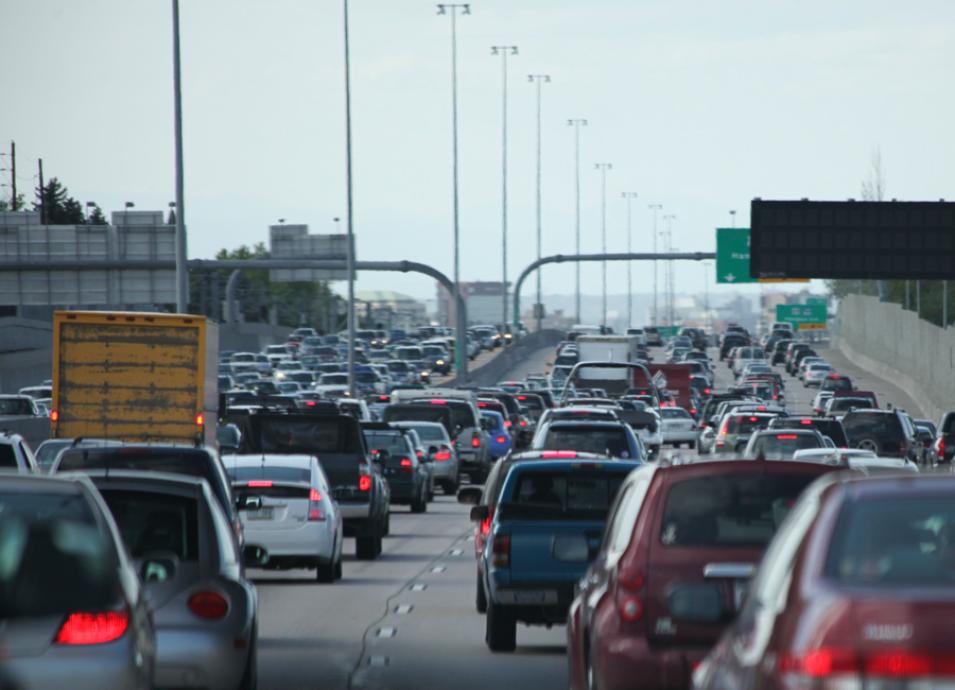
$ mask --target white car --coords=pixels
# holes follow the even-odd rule
[[[685,409],[678,407],[665,407],[658,411],[662,424],[661,428],[663,444],[679,447],[685,444],[691,449],[695,447],[698,437],[698,431],[697,424]]]
[[[918,465],[906,458],[890,457],[880,457],[874,451],[862,449],[809,449],[797,451],[793,456],[793,461],[814,462],[842,467],[871,474],[883,472],[919,473]]]
[[[826,408],[826,404],[833,396],[833,391],[819,391],[814,398],[812,405],[813,412],[818,415],[822,415]]]
[[[820,362],[810,364],[807,368],[803,376],[803,382],[806,387],[820,386],[822,381],[826,379],[833,371],[832,367],[828,363]]]
[[[289,372],[301,372],[306,370],[301,362],[293,360],[284,360],[279,362],[275,369],[274,378],[277,381],[284,380]]]
[[[317,581],[331,582],[342,577],[342,546],[344,538],[341,513],[333,499],[329,482],[316,457],[309,455],[227,455],[221,458],[232,483],[246,544],[264,547],[268,554],[268,560],[264,567],[270,569],[308,568],[316,570]]]

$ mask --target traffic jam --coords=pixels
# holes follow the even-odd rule
[[[425,325],[413,332],[360,331],[355,343],[305,327],[260,352],[220,352],[215,323],[197,315],[64,311],[54,314],[54,378],[0,398],[6,426],[0,447],[0,688],[258,688],[262,582],[278,571],[306,574],[329,599],[359,564],[384,558],[398,512],[421,515],[437,504],[461,506],[455,528],[473,547],[473,615],[483,617],[484,639],[472,643],[488,664],[520,650],[529,627],[564,628],[567,684],[573,690],[671,689],[911,689],[955,687],[955,644],[947,633],[955,574],[955,478],[950,473],[955,412],[936,423],[912,417],[827,360],[827,343],[786,323],[772,323],[754,335],[732,324],[721,334],[698,328],[632,328],[619,335],[597,326],[576,325],[552,351],[545,370],[479,387],[448,380],[456,336],[453,329]],[[523,330],[483,325],[464,334],[467,356],[502,355],[527,336]],[[349,353],[355,363],[355,389],[347,381]]]

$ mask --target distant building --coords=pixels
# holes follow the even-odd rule
[[[367,327],[380,327],[386,330],[397,329],[409,330],[418,325],[427,324],[427,307],[425,303],[405,294],[391,291],[356,291],[356,313],[360,321]]]
[[[485,282],[470,282],[461,284],[462,294],[466,301],[466,308],[468,325],[489,324],[500,324],[502,320],[504,289],[501,282],[489,281]],[[451,301],[449,292],[439,284],[437,290],[438,321],[443,324],[454,326],[455,316],[455,311]]]

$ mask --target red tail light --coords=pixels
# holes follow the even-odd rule
[[[250,488],[268,488],[273,486],[273,482],[269,480],[252,480],[247,482],[247,486]]]
[[[794,434],[779,434],[775,437],[779,440],[795,440],[799,437],[798,436]]]
[[[509,568],[510,564],[510,552],[511,542],[509,533],[499,533],[494,536],[492,544],[492,566],[499,568]]]
[[[402,457],[400,461],[400,472],[404,474],[409,474],[413,473],[413,465],[411,459],[406,457]]]
[[[372,483],[370,475],[362,475],[359,479],[359,491],[364,492],[369,492],[371,489]]]
[[[481,440],[479,435],[476,434],[472,436],[471,443],[472,448],[479,448],[481,445]]]
[[[88,645],[108,643],[122,637],[128,627],[129,615],[127,611],[108,611],[106,612],[79,612],[70,614],[61,626],[55,638],[56,644],[69,645]]]
[[[646,582],[645,574],[639,569],[623,569],[618,572],[617,581],[616,601],[619,615],[625,621],[629,623],[637,622],[642,618],[644,611],[644,603],[639,593],[643,588]]]
[[[945,442],[943,437],[939,437],[936,443],[936,452],[940,459],[944,459],[945,449]]]
[[[509,420],[505,420],[504,423],[505,428],[509,428],[512,426],[512,422]]]
[[[495,440],[497,444],[502,444],[506,443],[507,439],[505,436],[497,436]]]
[[[422,450],[416,450],[415,453],[418,459],[422,459],[424,454]]]
[[[308,521],[324,521],[325,517],[319,504],[323,498],[320,493],[316,488],[311,488],[309,494],[309,500]]]
[[[527,421],[523,419],[522,418],[519,422],[519,424],[522,428],[527,426]]]
[[[209,620],[217,620],[225,617],[228,612],[229,606],[228,602],[223,596],[216,592],[212,591],[201,591],[192,595],[187,602],[188,607],[193,614],[202,619]]]
[[[482,536],[486,537],[490,530],[491,523],[493,516],[493,510],[491,510],[486,518],[481,522],[480,527],[480,531]]]
[[[868,679],[883,678],[923,678],[927,680],[955,675],[955,660],[950,655],[901,649],[893,649],[866,654],[843,648],[824,648],[799,655],[786,655],[780,658],[779,665],[780,672],[786,674],[797,674],[812,678],[822,678],[838,675],[864,676]]]
[[[576,451],[567,451],[560,450],[556,451],[546,451],[540,454],[542,459],[574,459],[578,456]]]
[[[804,419],[802,420],[800,420],[800,424],[806,426],[810,425],[812,424],[812,420]]]
[[[705,396],[711,394],[711,389],[709,388],[704,388],[703,392]]]
[[[50,411],[50,417],[49,417],[51,422],[54,423],[58,422],[59,417],[59,413],[58,410],[54,409]]]
[[[434,460],[439,461],[449,461],[451,458],[451,454],[450,449],[443,445],[440,450],[434,455]]]

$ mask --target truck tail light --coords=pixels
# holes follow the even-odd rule
[[[943,437],[939,437],[936,443],[936,452],[939,458],[940,459],[944,459],[945,449],[945,442]],[[51,414],[51,421],[53,420],[52,413]]]
[[[499,533],[493,536],[492,547],[492,565],[497,568],[509,568],[510,564],[511,539],[509,533]]]
[[[359,492],[370,492],[372,485],[370,473],[366,465],[361,465],[359,471],[360,471],[359,482]]]
[[[644,574],[640,569],[623,568],[618,573],[616,581],[616,601],[618,613],[624,622],[633,623],[641,621],[645,607],[643,597],[641,593],[646,583],[646,579]]]
[[[57,423],[59,418],[59,414],[58,410],[54,409],[50,411],[50,422],[55,424],[56,423]]]

